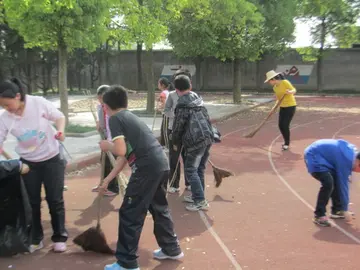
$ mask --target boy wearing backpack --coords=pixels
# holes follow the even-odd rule
[[[186,208],[189,211],[207,210],[209,205],[204,195],[204,174],[209,155],[210,149],[214,140],[214,136],[210,119],[207,110],[204,106],[203,100],[196,93],[191,91],[191,81],[189,77],[185,75],[178,75],[174,80],[174,85],[180,96],[175,111],[175,116],[172,131],[172,135],[173,145],[176,150],[180,144],[185,149],[186,157],[184,167],[186,177],[191,186],[192,195],[188,196],[184,196],[184,201],[190,203]]]

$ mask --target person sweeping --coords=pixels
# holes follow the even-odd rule
[[[110,116],[109,123],[112,138],[112,142],[105,140],[100,142],[101,151],[110,151],[118,157],[116,166],[104,180],[99,192],[104,192],[112,178],[122,170],[125,165],[124,158],[126,158],[132,172],[119,213],[119,224],[116,254],[117,262],[105,266],[104,270],[123,270],[130,269],[135,270],[140,269],[137,260],[137,253],[139,241],[146,215],[149,209],[154,221],[154,233],[158,244],[160,248],[154,251],[153,257],[160,260],[169,259],[181,259],[184,255],[180,247],[179,242],[174,230],[174,226],[169,209],[165,185],[169,176],[169,165],[165,152],[153,133],[142,120],[127,109],[128,103],[127,90],[121,86],[112,86],[102,95],[106,110]]]
[[[24,182],[29,198],[32,209],[32,242],[30,248],[30,253],[42,248],[44,235],[41,220],[41,190],[42,184],[44,184],[46,197],[50,213],[53,232],[51,239],[53,243],[53,250],[56,252],[62,252],[66,251],[66,244],[68,237],[68,233],[65,227],[65,211],[63,195],[64,185],[65,163],[60,157],[59,148],[59,141],[64,141],[65,117],[51,102],[42,97],[33,96],[25,94],[24,86],[18,79],[14,78],[0,83],[0,104],[5,110],[0,117],[0,151],[2,152],[3,144],[8,134],[15,136],[17,140],[16,152],[20,157],[21,162],[28,165],[30,169],[29,173],[23,175]],[[52,127],[52,122],[55,122],[56,130]]]
[[[111,135],[108,122],[109,120],[109,116],[106,112],[104,108],[104,103],[102,97],[104,93],[110,86],[108,85],[102,85],[98,87],[97,92],[97,96],[99,103],[97,107],[97,114],[98,120],[96,124],[97,128],[97,130],[101,131],[105,136],[107,140],[111,141]],[[118,195],[119,193],[119,184],[116,178],[117,177],[114,177],[108,186],[108,190],[104,193],[104,196],[112,197]],[[105,164],[104,177],[110,173],[112,169],[112,168],[109,157],[105,154]],[[99,186],[95,186],[92,190],[94,192],[98,192],[99,190]]]
[[[317,180],[321,183],[321,187],[317,199],[313,222],[321,226],[327,227],[331,226],[328,218],[326,214],[326,207],[330,198],[332,201],[331,215],[329,216],[334,219],[339,219],[350,218],[354,214],[348,211],[349,199],[349,178],[353,172],[360,172],[360,154],[354,145],[342,139],[322,139],[314,142],[307,147],[304,151],[304,158],[308,172]]]
[[[282,150],[288,150],[290,145],[290,125],[293,118],[295,114],[296,110],[297,103],[295,97],[296,90],[294,86],[287,80],[284,77],[281,73],[278,73],[273,70],[266,73],[266,79],[264,83],[268,83],[272,86],[276,96],[277,101],[274,106],[274,108],[280,105],[279,118],[278,125],[283,138],[284,142],[282,146]],[[282,100],[281,104],[279,105],[280,100]],[[273,114],[276,110],[272,110]]]

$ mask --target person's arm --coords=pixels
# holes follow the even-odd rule
[[[293,95],[297,92],[295,87],[287,80],[284,80],[283,82],[286,90],[286,94],[291,94]]]
[[[174,118],[174,113],[172,109],[173,105],[173,100],[171,92],[166,100],[164,109],[163,113],[164,113],[166,117],[170,118]]]
[[[5,141],[9,131],[8,130],[5,125],[3,121],[2,121],[0,117],[0,154],[2,154],[3,150],[3,144]]]
[[[342,210],[344,211],[348,211],[349,199],[349,182],[348,180],[351,173],[346,170],[339,168],[338,167],[336,175],[337,177],[337,184],[339,191],[339,196],[342,206]]]
[[[59,110],[49,101],[44,98],[40,98],[41,102],[45,109],[45,113],[43,115],[44,118],[55,123],[56,128],[59,134],[60,132],[62,136],[58,136],[59,141],[63,141],[65,137],[64,138],[64,134],[66,122],[64,114]]]
[[[29,169],[28,165],[25,164],[20,161],[21,160],[15,159],[10,160],[0,161],[0,180],[20,173],[23,174],[27,173],[29,170]]]
[[[125,137],[120,119],[112,115],[109,119],[109,126],[111,133],[112,138],[112,142],[110,142],[106,140],[102,140],[100,143],[100,148],[104,151],[108,151],[112,152],[115,156],[120,156],[125,157],[127,149],[125,141]]]
[[[127,162],[127,160],[123,157],[117,157],[116,162],[114,167],[108,175],[104,178],[103,182],[100,187],[101,190],[104,191],[106,190],[110,182],[122,171],[125,166]]]
[[[172,129],[172,139],[173,145],[177,146],[181,144],[181,142],[183,135],[188,116],[187,109],[178,107],[176,110],[175,116]]]

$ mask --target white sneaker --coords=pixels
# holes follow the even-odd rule
[[[53,247],[53,251],[59,253],[65,252],[67,248],[66,243],[64,242],[57,242],[55,243],[54,243]]]
[[[30,245],[29,251],[30,253],[34,253],[34,252],[43,248],[44,246],[42,241],[37,245]]]
[[[184,253],[182,251],[180,254],[173,256],[169,256],[163,253],[162,249],[158,249],[153,252],[153,256],[155,259],[162,260],[168,259],[173,260],[178,260],[184,257]]]
[[[180,188],[177,188],[171,187],[167,190],[169,191],[167,192],[172,194],[180,192]]]

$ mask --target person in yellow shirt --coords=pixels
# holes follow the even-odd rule
[[[273,70],[266,73],[266,79],[264,83],[269,83],[273,88],[277,101],[274,107],[278,104],[284,95],[285,96],[280,105],[279,117],[279,121],[278,125],[284,140],[284,144],[282,146],[282,150],[288,150],[290,143],[290,124],[295,114],[297,105],[295,97],[296,90],[294,86],[287,80],[284,77],[281,73],[278,73]]]

